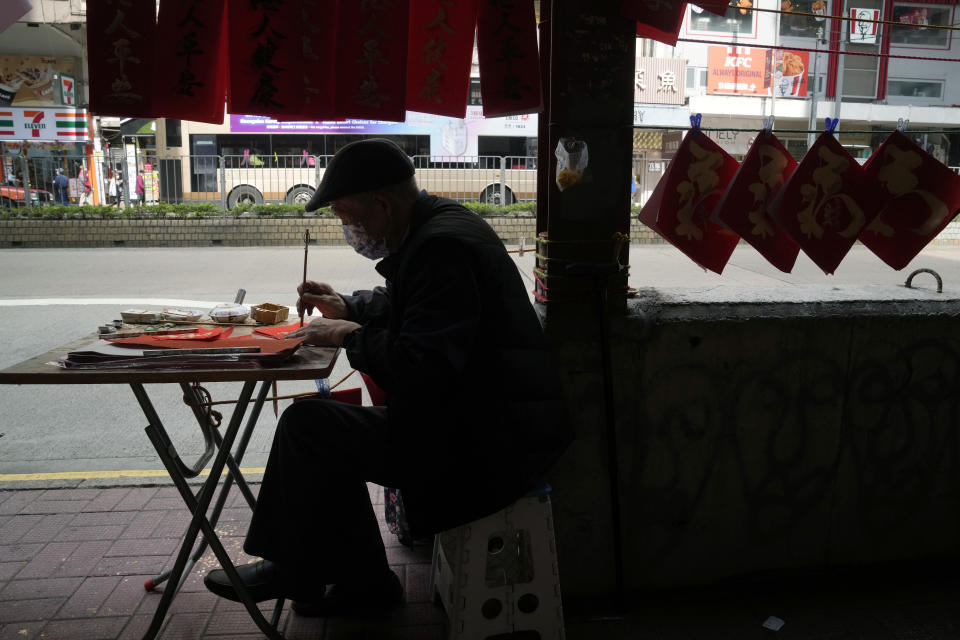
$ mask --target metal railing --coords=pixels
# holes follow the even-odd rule
[[[100,172],[99,203],[131,206],[158,203],[209,203],[224,209],[267,203],[307,204],[333,156],[262,154],[250,149],[239,154],[199,155],[158,154],[141,150],[132,158],[116,152],[105,160]],[[536,158],[511,156],[442,157],[414,156],[418,185],[430,193],[462,201],[478,201],[500,206],[536,199]],[[51,158],[17,158],[22,180],[28,182],[34,194],[33,202],[2,202],[7,206],[21,206],[29,204],[55,204],[56,196],[52,181],[57,167],[64,167],[68,176],[75,179],[81,166],[81,159]],[[115,180],[118,199],[112,200],[107,178],[112,174]],[[70,204],[78,204],[78,192],[75,187],[71,192]],[[138,175],[143,178],[143,194],[137,189]]]

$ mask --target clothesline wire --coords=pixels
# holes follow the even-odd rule
[[[732,4],[730,8],[736,8],[747,11],[773,13],[790,16],[802,16],[828,20],[839,20],[905,27],[941,29],[948,30],[960,30],[960,27],[949,25],[932,25],[928,24],[922,25],[918,24],[879,19],[870,19],[852,18],[847,16],[823,15],[806,12],[794,11],[786,11],[779,9],[775,9],[752,7],[736,7]]]
[[[761,129],[757,128],[750,128],[700,127],[700,131],[713,132],[747,132],[760,133]],[[868,134],[889,135],[894,131],[876,130],[847,130],[841,129],[836,131],[837,134]],[[960,130],[921,130],[909,129],[903,132],[907,136],[918,134],[951,134],[956,133]],[[633,129],[666,130],[687,130],[687,127],[659,125],[635,125]],[[774,129],[772,133],[801,133],[806,134],[815,133],[823,133],[824,129]]]
[[[952,62],[960,62],[960,58],[952,58],[930,57],[868,52],[862,52],[823,48],[815,48],[795,46],[773,45],[769,44],[757,45],[746,44],[741,41],[720,41],[689,38],[677,38],[677,41],[733,47],[748,47],[762,49],[774,49],[790,51],[804,51],[814,53],[834,53],[842,55],[849,55],[869,57],[903,59],[925,61]]]

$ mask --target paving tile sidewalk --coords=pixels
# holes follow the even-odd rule
[[[190,516],[172,486],[4,490],[0,491],[0,640],[108,640],[141,638],[159,601],[162,587],[147,593],[143,582],[171,565]],[[893,573],[878,567],[853,570],[850,574],[758,581],[743,580],[699,589],[642,595],[632,601],[629,613],[619,617],[565,603],[567,640],[752,640],[960,640],[960,566],[929,566],[922,572]],[[446,637],[446,616],[428,592],[431,549],[427,546],[411,549],[401,546],[381,521],[389,561],[406,586],[406,604],[380,619],[313,619],[296,616],[286,606],[279,627],[288,639],[344,640],[353,639],[439,640]],[[218,563],[208,550],[175,599],[159,636],[162,640],[251,639],[263,637],[241,605],[215,597],[204,589],[201,577]],[[237,563],[249,560],[240,549],[251,516],[239,492],[234,491],[216,528],[226,548]],[[778,632],[761,626],[770,615],[787,622]],[[370,489],[378,513],[382,515],[382,489]],[[264,612],[274,603],[262,603]]]

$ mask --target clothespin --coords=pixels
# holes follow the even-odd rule
[[[775,116],[770,115],[764,117],[762,121],[762,132],[766,135],[770,135],[774,127]]]
[[[699,114],[692,114],[690,117],[691,128],[695,130],[700,130],[701,124],[702,114],[698,113]]]
[[[839,122],[839,118],[833,118],[825,117],[825,132],[832,134],[835,130]]]
[[[909,125],[909,119],[905,119],[901,117],[902,118],[898,118],[897,126],[896,127],[896,131],[903,133],[906,132]]]

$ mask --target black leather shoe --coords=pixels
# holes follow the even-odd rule
[[[294,600],[291,607],[298,615],[308,617],[333,617],[360,614],[367,616],[376,615],[403,603],[403,588],[397,575],[393,571],[389,571],[380,578],[361,582],[339,583],[331,586],[322,599],[314,601]]]
[[[283,594],[276,565],[268,560],[261,560],[249,564],[236,567],[239,576],[254,601],[258,602],[280,598]],[[209,572],[204,578],[204,583],[208,590],[221,597],[237,602],[241,602],[239,595],[223,569],[217,569]]]

